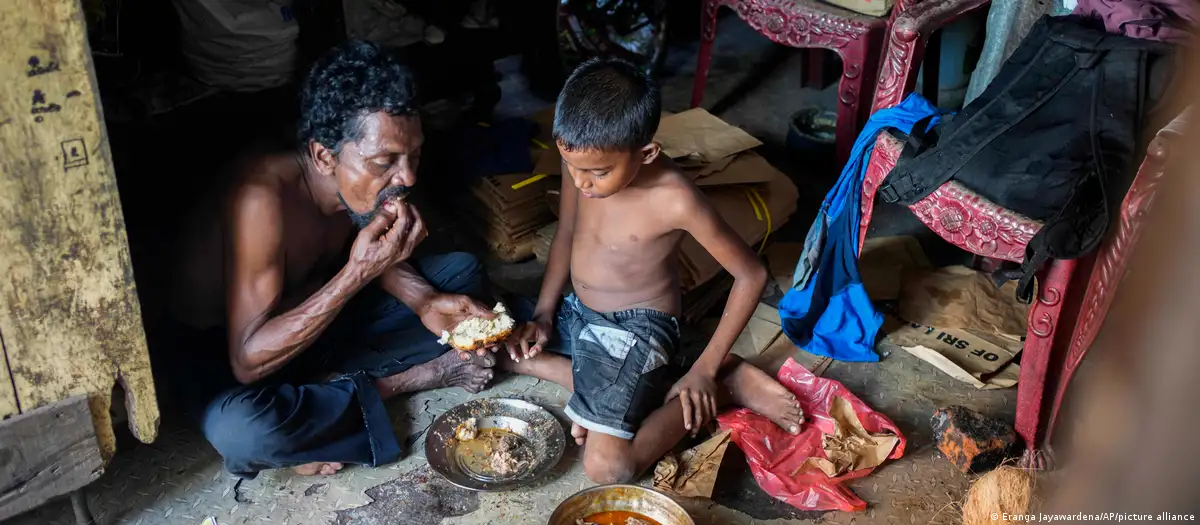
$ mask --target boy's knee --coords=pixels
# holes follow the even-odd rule
[[[619,484],[632,483],[638,474],[633,460],[627,456],[594,454],[596,455],[585,455],[584,462],[584,471],[589,480],[598,484]]]

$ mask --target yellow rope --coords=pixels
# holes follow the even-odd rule
[[[535,174],[535,175],[511,185],[511,190],[518,190],[524,187],[546,178],[549,176],[546,174]]]
[[[767,228],[757,253],[761,254],[765,248],[769,236],[772,230],[772,220],[769,208],[760,193],[755,188],[745,188],[746,195],[756,215],[757,220],[764,221],[764,215]]]

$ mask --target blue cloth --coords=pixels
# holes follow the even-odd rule
[[[201,331],[178,322],[162,328],[163,346],[155,345],[153,368],[163,371],[169,390],[185,414],[201,431],[223,458],[228,472],[251,479],[261,470],[288,467],[319,461],[378,466],[396,461],[402,452],[388,414],[372,380],[396,374],[436,358],[448,351],[409,308],[379,287],[371,286],[359,292],[311,347],[273,374],[251,385],[242,385],[234,378],[226,347],[227,330],[219,327]],[[484,269],[475,257],[464,252],[419,258],[412,264],[432,286],[441,291],[482,297],[485,285]]]
[[[798,263],[791,288],[780,302],[779,307],[783,330],[796,345],[811,353],[843,361],[860,362],[879,361],[874,349],[876,335],[882,323],[882,315],[875,310],[863,286],[857,267],[862,183],[878,132],[892,128],[908,134],[918,120],[938,113],[937,109],[918,94],[911,94],[897,106],[879,111],[871,117],[854,144],[851,156],[834,187],[827,195],[805,241],[805,250]],[[931,128],[940,118],[936,116],[928,123]]]

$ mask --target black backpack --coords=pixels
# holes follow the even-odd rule
[[[926,123],[917,123],[898,162],[877,193],[884,201],[912,205],[952,178],[994,203],[1045,223],[1042,229],[1030,240],[1021,269],[1007,276],[1021,279],[1017,296],[1027,303],[1031,300],[1033,276],[1047,259],[1076,259],[1096,249],[1109,225],[1111,211],[1117,209],[1131,183],[1144,151],[1140,131],[1148,110],[1163,94],[1170,65],[1168,45],[1112,34],[1089,26],[1086,20],[1078,16],[1046,17],[1040,18],[985,91],[960,112],[925,134]]]

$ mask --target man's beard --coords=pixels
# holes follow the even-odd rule
[[[355,226],[360,230],[366,227],[382,210],[385,203],[393,198],[406,196],[409,190],[408,186],[392,186],[386,188],[378,193],[373,209],[366,212],[357,212],[348,205],[340,192],[337,193],[338,199],[346,209],[349,216]]]

